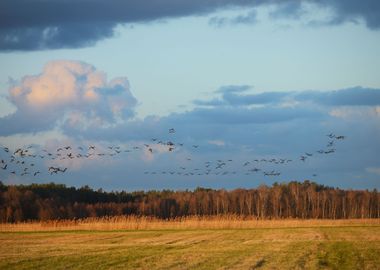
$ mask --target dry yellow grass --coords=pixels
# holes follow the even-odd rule
[[[282,269],[380,269],[380,227],[373,221],[352,220],[322,221],[299,221],[295,220],[275,221],[262,221],[242,220],[224,221],[224,225],[257,226],[252,229],[183,229],[183,226],[215,226],[216,218],[198,221],[193,217],[180,222],[166,221],[143,221],[138,218],[134,220],[149,226],[155,225],[158,230],[88,230],[96,225],[98,229],[110,228],[115,225],[110,222],[99,223],[88,220],[79,222],[79,224],[68,228],[83,228],[87,230],[22,232],[0,232],[0,269],[162,269],[219,269]],[[63,222],[59,222],[55,226],[61,230]],[[180,224],[180,229],[170,229],[176,224]],[[48,225],[44,229],[50,230],[55,227]],[[283,226],[294,226],[289,228]]]
[[[156,230],[179,229],[243,229],[266,228],[328,227],[357,226],[380,226],[380,219],[352,219],[332,220],[310,219],[305,220],[299,219],[263,220],[259,220],[252,217],[244,217],[232,215],[228,216],[192,216],[165,220],[152,217],[124,216],[79,219],[73,220],[58,220],[42,222],[26,222],[10,224],[0,224],[0,231],[7,232],[47,231],[60,231],[83,230],[94,231],[117,230]]]

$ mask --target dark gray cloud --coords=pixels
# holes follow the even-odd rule
[[[271,0],[267,1],[261,0],[211,0],[207,1],[197,0],[157,0],[153,1],[135,0],[124,1],[120,0],[49,0],[1,0],[0,5],[0,51],[27,50],[36,50],[60,48],[74,48],[92,45],[98,41],[113,36],[115,25],[126,23],[147,22],[162,19],[196,15],[206,15],[221,9],[226,9],[235,7],[252,9],[262,5],[272,4],[278,7],[275,16],[283,14],[297,18],[300,13],[300,0]],[[309,0],[308,2],[332,9],[335,15],[330,23],[338,24],[348,21],[355,21],[362,18],[368,27],[376,30],[380,28],[380,2],[376,0],[365,0],[361,1],[353,0]],[[254,11],[231,19],[231,23],[254,23],[256,20]],[[216,17],[215,23],[224,23],[225,19]]]
[[[254,105],[261,104],[276,103],[280,102],[283,98],[289,95],[289,93],[275,92],[269,92],[267,93],[262,93],[251,95],[237,95],[233,93],[227,93],[223,94],[223,99],[230,105]]]
[[[209,1],[195,0],[190,1],[164,0],[151,1],[131,0],[126,1],[120,0],[105,1],[101,0],[54,0],[50,1],[30,0],[5,0],[0,2],[0,50],[6,51],[19,50],[36,50],[66,47],[74,48],[92,45],[97,41],[112,36],[114,27],[118,24],[134,22],[147,22],[161,19],[193,15],[207,14],[221,8],[232,6],[238,6],[242,7],[260,4],[262,0],[247,1],[243,0],[213,0]]]
[[[26,110],[18,108],[16,112],[10,115],[0,118],[0,136],[11,136],[17,134],[35,133],[40,131],[53,130],[56,126],[56,122],[57,118],[61,117],[62,115],[52,112],[47,114],[43,114],[35,112],[31,112],[30,110]]]
[[[258,22],[257,17],[256,11],[255,10],[251,10],[246,14],[244,14],[232,17],[231,18],[227,17],[223,17],[215,16],[211,18],[210,17],[209,24],[218,27],[222,27],[228,25],[237,25],[241,24],[246,25],[250,25],[254,24]]]
[[[305,12],[303,8],[302,3],[301,1],[285,1],[282,3],[278,4],[276,9],[269,14],[271,18],[277,19],[284,18],[299,19]]]
[[[211,106],[215,107],[216,106],[220,106],[227,105],[227,103],[223,100],[219,99],[207,100],[200,100],[198,99],[193,101],[193,104],[199,106]]]
[[[221,94],[221,98],[209,100],[195,100],[193,103],[200,106],[233,106],[256,105],[274,103],[278,103],[284,98],[292,94],[288,92],[270,92],[254,94],[241,94],[246,92],[252,88],[252,86],[246,85],[227,85],[219,88],[215,93]]]
[[[357,87],[350,88],[331,91],[316,91],[284,92],[267,92],[255,94],[249,94],[245,92],[251,88],[248,86],[229,86],[220,89],[215,93],[222,93],[221,98],[209,100],[195,100],[193,104],[200,106],[234,106],[232,107],[255,105],[262,105],[269,104],[280,105],[285,102],[307,102],[310,104],[314,104],[324,106],[373,106],[380,105],[380,89]]]
[[[335,18],[332,22],[336,24],[347,21],[353,21],[357,19],[363,18],[368,28],[378,30],[380,27],[380,1],[374,0],[356,1],[358,0],[320,0],[315,2],[332,8],[335,13]]]
[[[234,93],[245,92],[253,88],[249,85],[228,85],[220,87],[217,91],[216,89],[215,93],[224,93],[222,94],[229,93]]]
[[[295,98],[300,101],[310,101],[321,105],[334,106],[373,106],[380,105],[380,89],[357,87],[345,89],[332,91],[320,92],[322,91],[307,91],[296,95]]]
[[[0,28],[0,50],[8,51],[19,50],[41,50],[45,49],[76,48],[90,46],[94,45],[98,40],[111,37],[114,35],[114,28],[117,23],[103,23],[99,24],[79,23],[66,23],[61,25],[50,25],[42,27],[37,26],[31,27],[4,28]]]
[[[290,121],[294,119],[306,118],[311,119],[309,118],[321,117],[321,113],[317,111],[304,108],[282,108],[266,107],[250,109],[229,107],[224,108],[210,109],[201,109],[199,108],[181,115],[177,116],[189,123],[193,122],[209,124],[216,123],[220,123],[232,125],[237,124],[268,124],[276,122]]]
[[[366,0],[362,1],[352,0],[317,0],[299,1],[296,0],[292,1],[282,1],[278,2],[276,9],[269,14],[273,18],[285,18],[298,19],[307,14],[307,10],[303,6],[304,3],[310,3],[331,10],[331,17],[326,20],[312,21],[308,24],[314,26],[339,25],[346,22],[358,23],[362,18],[368,28],[374,30],[378,30],[380,27],[380,2],[376,0]]]
[[[198,107],[192,110],[181,113],[173,113],[167,116],[158,118],[153,116],[140,120],[130,121],[111,127],[104,128],[93,126],[79,132],[74,126],[64,126],[63,131],[71,137],[80,137],[87,138],[91,140],[117,140],[121,141],[138,140],[145,140],[149,141],[152,138],[165,138],[169,129],[173,127],[182,131],[176,135],[175,138],[189,144],[195,144],[200,141],[204,142],[217,138],[221,138],[229,142],[238,141],[242,144],[249,143],[252,139],[252,135],[248,130],[269,130],[274,126],[281,126],[282,130],[285,130],[287,126],[293,127],[293,123],[310,122],[318,122],[330,118],[328,111],[315,108],[309,108],[309,106],[301,106],[284,108],[269,106],[254,108],[248,108],[237,106],[220,106],[208,108]]]

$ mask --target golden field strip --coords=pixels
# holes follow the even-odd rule
[[[160,219],[152,217],[126,216],[121,216],[97,218],[91,218],[71,220],[57,220],[41,222],[1,223],[0,224],[0,232],[11,231],[19,232],[24,231],[46,231],[77,230],[147,230],[174,229],[243,229],[266,228],[283,228],[306,227],[337,226],[380,226],[380,219],[339,219],[335,220],[327,219],[283,219],[263,220],[250,217],[245,217],[233,215],[227,215],[225,216],[193,216],[168,219]]]
[[[193,217],[171,220],[162,220],[144,217],[121,217],[32,223],[0,224],[0,269],[211,269],[380,269],[380,220],[258,220],[230,216],[228,217]]]

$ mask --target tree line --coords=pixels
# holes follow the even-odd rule
[[[133,191],[135,192],[118,191],[106,192],[101,189],[94,190],[87,186],[79,188],[67,187],[61,184],[4,185],[0,180],[0,223],[38,220],[43,221],[50,220],[123,215],[153,216],[160,218],[171,218],[194,215],[231,215],[252,216],[261,219],[280,219],[284,218],[317,219],[379,218],[380,218],[380,193],[376,190],[345,190],[329,187],[308,181],[303,182],[275,183],[271,186],[262,185],[255,189],[237,189],[229,191],[222,189],[217,190],[199,187],[194,190]]]

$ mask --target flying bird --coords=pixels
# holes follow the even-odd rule
[[[329,141],[327,145],[327,147],[332,147],[334,145],[334,141]]]
[[[252,172],[257,172],[261,170],[257,168],[253,168],[253,169],[248,170]]]

